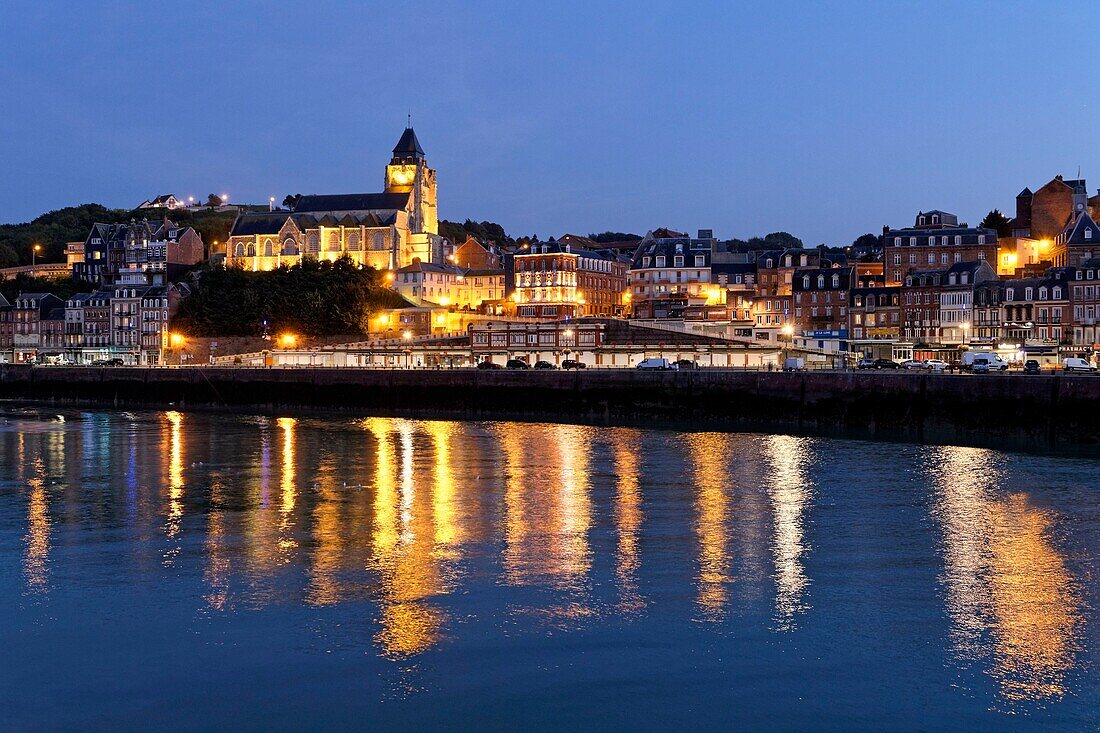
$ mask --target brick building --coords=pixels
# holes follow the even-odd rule
[[[854,282],[854,267],[837,267],[828,266],[796,270],[792,280],[795,330],[806,338],[835,342],[835,350],[847,350],[849,319],[850,292]],[[820,348],[827,348],[821,343]]]
[[[608,251],[595,251],[577,248],[568,243],[549,242],[533,244],[529,249],[513,255],[514,279],[513,297],[517,314],[522,317],[563,318],[586,316],[609,316],[622,314],[627,283],[628,264],[616,254]]]
[[[1043,277],[1007,279],[1004,283],[1004,293],[1002,303],[1002,327],[1001,338],[1022,343],[1034,342],[1057,343],[1070,340],[1073,334],[1073,310],[1070,300],[1075,271],[1071,268],[1051,268]]]
[[[901,338],[901,286],[854,287],[850,293],[849,318],[849,327],[851,347],[852,351],[861,351],[876,358],[883,357],[888,359],[891,355],[891,344]]]
[[[955,263],[975,261],[987,261],[994,267],[997,262],[998,245],[996,230],[968,227],[965,223],[960,224],[956,215],[934,209],[928,212],[919,212],[912,227],[901,229],[883,228],[884,274],[887,285],[898,285],[903,282],[906,274],[913,270],[947,269]]]

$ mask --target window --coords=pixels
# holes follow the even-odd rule
[[[961,245],[962,243],[962,236],[957,234],[954,238],[954,244],[957,245]]]
[[[819,275],[817,279],[817,286],[820,290],[820,288],[824,288],[825,280],[824,276],[823,275]]]
[[[1026,287],[1024,293],[1024,299],[1029,301],[1033,299],[1033,295],[1034,291],[1032,287]]]
[[[702,255],[695,255],[695,267],[705,267],[705,257]]]
[[[832,278],[832,287],[835,288],[839,287],[839,275],[835,274],[834,274]]]
[[[901,257],[900,253],[894,253],[893,258],[893,264],[896,265],[900,265],[901,263]]]
[[[684,257],[681,255],[676,255],[674,258],[674,266],[680,268],[684,267]]]
[[[1039,294],[1039,300],[1046,300],[1048,292],[1046,287],[1040,287],[1038,292]]]
[[[1086,227],[1084,234],[1084,238],[1087,239],[1092,239],[1092,230],[1087,228]]]
[[[665,267],[666,263],[666,257],[662,255],[656,257],[656,267],[660,268]]]
[[[899,237],[895,237],[894,240],[894,245],[896,246],[900,246],[901,244],[901,238]]]
[[[1014,288],[1007,288],[1005,292],[1005,301],[1014,301]]]
[[[1060,286],[1055,286],[1052,290],[1052,300],[1060,300],[1062,297],[1062,290]]]
[[[809,289],[810,285],[810,278],[808,275],[804,275],[803,278],[803,282],[802,284],[804,289]]]
[[[986,240],[986,235],[982,234],[983,235],[978,235],[978,244],[980,245],[985,244]]]

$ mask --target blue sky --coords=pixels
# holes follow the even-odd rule
[[[1010,213],[1018,190],[1080,169],[1100,187],[1092,80],[1097,61],[1097,12],[1088,3],[932,2],[733,3],[477,2],[186,2],[169,11],[161,3],[6,1],[0,19],[0,85],[7,103],[0,115],[0,222],[23,221],[51,208],[91,201],[124,208],[162,191],[200,196],[228,191],[234,201],[263,202],[271,194],[379,191],[384,165],[409,113],[431,164],[439,170],[441,217],[496,220],[513,234],[708,228],[723,238],[789,230],[809,243],[845,244],[861,233],[910,222],[917,209],[944,208],[975,224],[992,206]]]

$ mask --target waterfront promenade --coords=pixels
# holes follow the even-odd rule
[[[1095,443],[1100,437],[1094,417],[1100,409],[1100,378],[1089,375],[958,374],[842,371],[776,372],[720,369],[676,372],[650,372],[628,369],[589,369],[581,371],[485,370],[404,370],[308,368],[248,368],[36,367],[5,365],[0,366],[0,399],[66,401],[115,406],[167,405],[262,411],[286,408],[344,409],[383,415],[443,415],[482,419],[517,419],[592,423],[691,424],[746,428],[777,428],[805,432],[845,431],[851,434],[935,442],[1017,442],[1030,447],[1051,448]]]

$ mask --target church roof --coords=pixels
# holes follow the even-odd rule
[[[399,193],[342,194],[328,195],[307,195],[302,197],[294,207],[294,213],[313,212],[362,211],[388,211],[405,210],[410,192]]]
[[[410,155],[415,155],[423,157],[425,154],[420,144],[412,127],[410,126],[405,129],[401,137],[392,152],[395,156]]]
[[[288,215],[285,211],[280,213],[242,213],[238,215],[230,232],[231,236],[244,236],[270,234],[277,234],[286,222]]]

